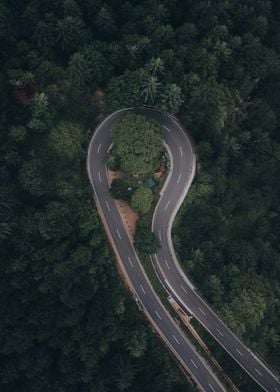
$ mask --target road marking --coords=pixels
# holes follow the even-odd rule
[[[206,314],[199,306],[198,310],[205,316],[206,316]]]
[[[258,369],[254,368],[254,369],[260,376],[264,376],[263,375]]]
[[[216,327],[217,332],[222,336],[224,336],[222,332],[217,328]]]
[[[180,286],[185,293],[188,294],[188,291],[183,287],[185,286],[180,285]]]
[[[274,389],[276,392],[280,392],[279,391],[275,386]]]
[[[177,180],[177,184],[179,184],[180,180],[181,180],[182,174],[180,173]]]
[[[165,129],[170,133],[171,133],[170,129],[164,125],[163,126],[164,130]]]
[[[133,263],[130,257],[128,257],[128,260],[132,268],[133,268]]]
[[[161,230],[159,230],[158,234],[159,232],[159,239],[161,242]]]
[[[100,184],[102,181],[101,174],[99,170],[98,175]]]
[[[101,144],[99,144],[97,152],[99,154],[101,148]]]
[[[213,392],[217,392],[216,391],[213,386],[209,383],[210,384],[208,384],[210,388]]]
[[[170,200],[169,200],[166,205],[165,208],[166,211],[170,203]]]
[[[198,368],[197,364],[191,359],[191,363],[196,367],[194,368]]]
[[[144,295],[146,294],[145,290],[142,284],[140,284],[140,287]]]
[[[112,210],[111,209],[110,206],[107,200],[106,203],[105,201],[108,211]]]
[[[175,335],[172,335],[173,338],[179,346],[180,343]]]
[[[237,353],[241,356],[243,357],[244,356],[242,352],[237,348],[236,349]]]
[[[117,234],[119,238],[120,240],[121,238],[121,237],[120,233],[118,229],[116,229]]]
[[[170,270],[170,267],[166,259],[165,258],[165,263],[168,269]]]
[[[183,151],[181,146],[179,146],[179,149],[181,157],[183,156]]]
[[[158,311],[155,311],[155,313],[160,320],[162,320],[161,316],[159,315]]]

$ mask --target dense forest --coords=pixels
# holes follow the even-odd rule
[[[105,392],[126,391],[180,392],[190,389],[165,350],[148,326],[121,282],[93,202],[85,164],[88,144],[95,126],[106,113],[124,106],[148,104],[176,114],[195,139],[199,164],[196,179],[176,221],[173,237],[182,262],[199,289],[234,329],[275,367],[279,369],[279,351],[280,211],[280,139],[279,135],[280,95],[280,4],[278,0],[30,0],[0,0],[0,128],[0,297],[0,388],[2,392],[64,391]]]

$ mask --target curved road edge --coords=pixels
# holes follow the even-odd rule
[[[135,251],[125,227],[124,227],[127,236],[126,241],[128,241],[132,249],[140,271],[145,280],[149,286],[153,297],[155,298],[161,312],[161,320],[163,320],[163,312],[169,323],[171,323],[174,329],[178,333],[177,337],[172,335],[177,345],[185,345],[189,352],[191,348],[193,358],[195,358],[196,364],[192,359],[188,360],[196,367],[192,371],[179,351],[175,349],[175,344],[171,344],[170,341],[160,326],[161,323],[156,321],[147,308],[140,293],[136,289],[127,271],[127,267],[124,263],[118,247],[112,233],[112,228],[104,213],[104,209],[100,200],[95,184],[97,182],[94,175],[92,153],[94,149],[93,145],[97,134],[103,126],[105,126],[107,121],[118,113],[122,113],[126,111],[132,110],[132,108],[126,108],[113,113],[105,118],[97,127],[91,140],[88,151],[87,168],[88,174],[95,196],[96,205],[106,232],[118,261],[119,266],[124,277],[133,295],[138,299],[147,318],[154,329],[159,335],[178,361],[181,366],[192,378],[198,387],[203,390],[208,392],[219,391],[225,391],[224,388],[205,362],[196,351],[192,345],[181,331],[170,315],[160,301],[149,281]],[[106,177],[107,187],[107,197],[110,198],[108,180],[105,172],[104,180]],[[197,370],[199,366],[203,372],[203,376],[199,378],[199,373]],[[116,206],[115,206],[118,216],[119,221],[123,224]],[[180,342],[176,339],[180,337]]]
[[[186,355],[190,347],[184,339],[184,351],[181,346],[174,345],[174,331],[180,331],[169,314],[164,316],[163,320],[156,319],[154,314],[156,306],[162,311],[162,306],[150,284],[127,233],[115,204],[108,191],[109,186],[107,181],[105,166],[99,153],[104,147],[104,140],[107,147],[103,154],[104,161],[110,142],[109,128],[115,120],[127,111],[132,111],[137,114],[141,114],[158,122],[165,131],[164,136],[164,141],[168,150],[171,162],[171,169],[161,192],[161,196],[154,211],[152,228],[157,236],[158,232],[162,247],[153,258],[153,264],[161,281],[168,292],[196,318],[215,339],[233,358],[265,391],[280,392],[279,381],[267,366],[247,348],[244,344],[218,317],[204,300],[197,293],[194,286],[186,276],[181,267],[175,253],[171,237],[171,230],[176,214],[187,194],[195,174],[196,157],[193,151],[193,147],[182,125],[171,115],[163,113],[154,108],[143,108],[125,108],[113,113],[104,119],[96,129],[91,141],[88,152],[88,171],[92,186],[106,222],[109,228],[110,236],[118,252],[131,284],[145,311],[163,334],[168,343],[176,353],[175,356],[184,357],[184,367],[188,370],[192,369],[193,377],[200,380],[200,384],[207,390],[213,391],[213,381],[206,383],[201,376],[205,369],[205,364],[201,363],[201,368],[197,369]],[[138,266],[132,272],[126,259],[129,252],[133,254],[134,261]],[[103,127],[103,131],[97,142],[94,150],[93,142]],[[113,210],[108,214],[105,203],[110,203]],[[216,383],[215,390],[220,390],[220,385]],[[203,377],[209,378],[208,370]],[[91,164],[97,170],[92,170]],[[104,201],[104,195],[109,199]],[[145,290],[151,292],[148,296]],[[153,304],[153,309],[151,314],[151,304]],[[122,250],[123,246],[128,254]],[[125,231],[125,236],[121,231]],[[139,291],[139,281],[141,289]]]

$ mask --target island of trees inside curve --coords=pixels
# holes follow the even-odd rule
[[[159,241],[150,228],[150,220],[159,189],[162,183],[163,179],[159,179],[154,175],[167,160],[163,144],[162,133],[162,129],[156,122],[148,119],[144,116],[130,113],[125,115],[112,126],[111,130],[113,145],[107,160],[108,167],[112,170],[118,170],[121,174],[121,178],[114,179],[111,185],[110,192],[115,199],[121,199],[129,202],[134,211],[140,215],[140,219],[137,222],[134,244],[139,251],[144,254],[150,254],[155,252],[159,247]]]

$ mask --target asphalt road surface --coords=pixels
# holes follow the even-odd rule
[[[123,263],[128,278],[138,300],[155,330],[159,333],[178,360],[192,376],[195,381],[206,391],[212,392],[225,390],[205,362],[198,354],[166,311],[150,284],[142,267],[127,233],[116,205],[109,193],[105,162],[111,143],[110,129],[113,123],[128,112],[144,115],[157,121],[163,129],[165,145],[169,152],[171,159],[171,170],[162,190],[160,199],[154,213],[152,229],[161,242],[161,248],[157,254],[152,257],[154,266],[162,283],[175,300],[190,314],[194,316],[216,340],[263,389],[270,392],[280,392],[280,385],[279,381],[263,362],[250,351],[225,325],[197,293],[195,288],[185,275],[178,262],[174,251],[171,239],[171,228],[175,215],[187,193],[195,174],[196,158],[189,138],[175,118],[150,108],[131,108],[118,111],[107,117],[97,128],[91,141],[88,152],[88,172],[98,206],[101,211],[111,238]]]

